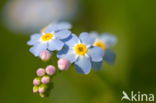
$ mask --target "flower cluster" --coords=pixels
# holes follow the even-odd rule
[[[35,93],[40,93],[38,94],[42,97],[48,96],[50,91],[52,88],[52,81],[51,80],[53,75],[55,74],[56,70],[54,66],[50,65],[45,68],[47,69],[39,68],[36,72],[37,76],[33,81],[33,86],[34,84],[33,91]]]
[[[90,73],[90,72],[92,68],[98,70],[102,67],[103,61],[105,61],[109,63],[109,64],[113,64],[115,61],[115,54],[111,49],[112,46],[116,44],[117,41],[115,36],[105,33],[101,35],[95,32],[87,33],[88,32],[83,32],[78,36],[71,32],[70,30],[72,26],[69,23],[65,22],[61,22],[63,23],[59,23],[51,24],[46,27],[42,29],[40,33],[34,34],[32,35],[30,40],[27,44],[31,46],[30,51],[34,56],[39,57],[40,57],[41,60],[45,61],[49,61],[55,53],[52,52],[56,51],[56,57],[58,58],[57,67],[58,65],[58,70],[61,71],[69,69],[72,64],[74,64],[77,72],[79,73],[86,74]],[[47,70],[47,66],[46,70],[42,69],[39,69],[37,75],[40,76],[34,79],[34,83],[34,92],[38,92],[42,95],[45,91],[45,88],[48,88],[46,84],[50,82],[50,77],[48,77],[52,75],[56,72],[52,71],[54,72],[50,75]],[[42,88],[41,90],[40,88],[40,84]],[[54,71],[55,70],[54,68],[56,67],[53,67]]]

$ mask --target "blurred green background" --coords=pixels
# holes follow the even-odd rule
[[[25,44],[29,39],[29,35],[24,35],[21,33],[16,33],[9,30],[2,22],[4,18],[2,12],[5,4],[8,0],[1,0],[0,3],[0,17],[1,21],[0,26],[0,89],[0,103],[121,103],[122,91],[124,90],[130,93],[130,91],[139,91],[142,93],[152,93],[156,95],[156,0],[81,0],[79,6],[78,11],[76,15],[71,22],[73,25],[72,31],[78,34],[83,31],[90,31],[94,30],[100,33],[109,32],[115,35],[118,39],[118,43],[113,49],[117,55],[116,63],[113,65],[108,65],[106,62],[103,69],[99,71],[93,71],[88,75],[77,74],[74,68],[72,68],[68,71],[59,74],[53,78],[54,84],[54,88],[51,92],[51,95],[47,98],[43,99],[36,95],[32,93],[32,81],[35,76],[35,70],[39,67],[45,67],[45,64],[40,60],[32,55],[29,51],[30,47]]]

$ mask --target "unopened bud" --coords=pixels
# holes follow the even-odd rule
[[[37,93],[39,89],[39,87],[38,86],[34,86],[33,89],[33,93]]]
[[[46,61],[48,61],[51,57],[51,53],[47,50],[43,50],[40,54],[40,56],[41,60]]]
[[[40,95],[40,97],[44,98],[45,96],[45,94],[43,93],[38,94]]]
[[[41,84],[39,87],[39,91],[38,89],[39,93],[44,93],[46,91],[47,87],[45,84]]]
[[[52,75],[55,74],[56,70],[56,68],[54,66],[50,65],[46,67],[46,72],[48,75]]]
[[[48,76],[44,76],[41,78],[41,82],[44,84],[48,84],[50,81],[50,77]]]
[[[36,72],[37,75],[40,76],[46,75],[45,74],[45,69],[41,68],[39,68]]]
[[[62,59],[64,58],[58,60],[58,66],[59,70],[65,70],[69,69],[70,63],[71,62],[67,59]]]
[[[38,85],[40,85],[40,78],[36,77],[38,78],[36,78],[33,80],[33,84],[37,86]]]

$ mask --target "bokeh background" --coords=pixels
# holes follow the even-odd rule
[[[152,93],[156,95],[156,24],[156,0],[59,0],[58,7],[46,8],[46,3],[43,3],[39,0],[26,0],[30,3],[24,3],[26,7],[21,9],[24,5],[19,6],[14,4],[14,6],[7,3],[12,2],[20,2],[25,0],[0,0],[0,103],[120,103],[123,90],[129,93],[132,91],[144,93]],[[59,74],[53,78],[54,84],[54,88],[51,92],[51,95],[47,98],[43,99],[32,93],[32,81],[35,76],[35,70],[39,67],[45,67],[46,65],[39,59],[34,57],[29,51],[29,46],[25,45],[29,38],[30,34],[37,32],[42,26],[47,25],[48,22],[56,20],[57,18],[70,21],[73,25],[72,31],[77,34],[83,31],[90,31],[94,30],[100,33],[107,32],[114,34],[118,39],[118,44],[112,48],[117,53],[116,63],[113,65],[109,65],[105,62],[103,69],[99,71],[93,71],[88,75],[77,74],[74,68],[72,68],[68,71]],[[66,10],[59,14],[65,13],[62,15],[58,15],[55,17],[58,11],[61,12],[61,10]],[[57,0],[44,0],[44,2],[52,2]],[[39,6],[36,2],[40,2]],[[59,11],[62,6],[64,8]],[[51,13],[51,9],[55,9]],[[18,11],[20,10],[25,10],[27,11]],[[44,11],[49,10],[48,13]],[[40,7],[44,4],[43,8]],[[39,10],[39,13],[35,13]],[[31,11],[32,8],[34,12]],[[37,18],[41,16],[44,17]]]

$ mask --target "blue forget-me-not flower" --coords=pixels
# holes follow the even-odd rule
[[[114,64],[116,56],[115,54],[111,49],[111,47],[115,45],[117,41],[116,37],[110,34],[106,33],[104,33],[100,35],[97,34],[99,33],[93,32],[91,33],[90,33],[93,38],[97,38],[96,39],[93,45],[96,46],[97,46],[103,49],[104,53],[105,53],[104,58],[103,56],[104,61],[108,62],[110,64]],[[96,69],[100,69],[102,65],[103,62],[93,62],[93,68]]]
[[[65,40],[65,49],[61,50],[58,54],[58,58],[65,58],[69,60],[70,62],[75,64],[77,72],[85,74],[88,74],[90,71],[92,67],[92,62],[99,62],[103,61],[103,59],[104,53],[102,49],[96,46],[93,46],[93,45],[95,41],[95,39],[91,37],[92,36],[85,32],[83,34],[82,32],[78,38],[76,35],[72,34],[69,38]]]
[[[30,48],[30,52],[34,54],[35,56],[39,56],[41,52],[41,51],[46,50],[52,51],[56,50],[58,51],[62,49],[64,45],[64,42],[61,40],[68,38],[71,34],[72,33],[68,30],[71,29],[71,25],[70,24],[66,22],[61,22],[63,23],[58,23],[52,24],[46,27],[41,30],[41,33],[37,33],[32,35],[30,41],[29,40],[27,44],[33,46]]]

